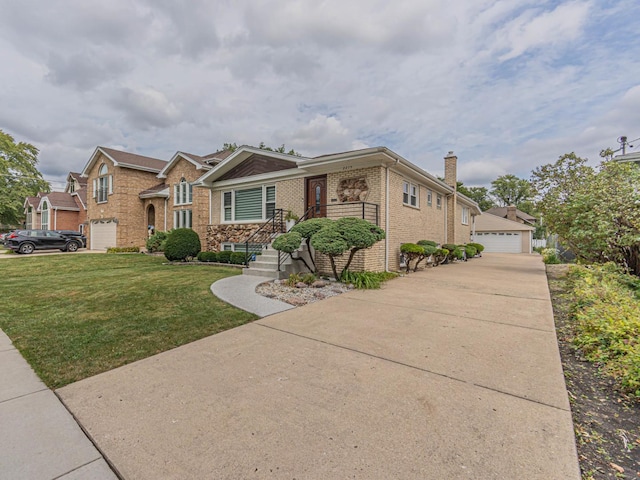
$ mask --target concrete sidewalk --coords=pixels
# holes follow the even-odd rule
[[[440,479],[445,478],[494,479],[580,479],[572,423],[557,345],[544,267],[539,256],[487,254],[482,259],[434,268],[391,281],[380,291],[355,291],[269,317],[62,388],[58,393],[125,478],[218,478],[364,478]]]
[[[0,329],[0,478],[15,480],[44,480],[55,479],[74,480],[78,479],[113,480],[117,478],[98,451],[86,436],[73,418],[53,392],[43,384],[20,354],[13,346],[9,338]]]

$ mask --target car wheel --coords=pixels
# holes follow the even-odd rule
[[[23,243],[19,248],[19,253],[26,254],[31,254],[34,250],[34,245],[30,243]]]
[[[79,247],[77,243],[72,241],[68,243],[66,250],[70,252],[75,252],[77,251]]]

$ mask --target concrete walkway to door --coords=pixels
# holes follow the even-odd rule
[[[269,317],[62,388],[57,392],[124,478],[139,479],[174,478],[425,479],[460,478],[479,479],[580,479],[572,423],[557,345],[544,267],[539,256],[489,254],[469,262],[432,268],[391,281],[379,291],[355,291]]]

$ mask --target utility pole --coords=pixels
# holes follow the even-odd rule
[[[626,136],[623,136],[619,137],[618,141],[621,145],[622,154],[623,156],[626,152],[626,147],[628,143],[627,140],[628,137]]]

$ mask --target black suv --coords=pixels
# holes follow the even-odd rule
[[[79,232],[69,231],[35,230],[16,230],[9,235],[5,241],[5,246],[19,253],[26,254],[31,254],[34,250],[57,249],[64,251],[74,252],[86,246],[86,237]]]

